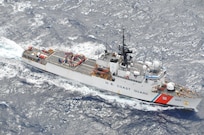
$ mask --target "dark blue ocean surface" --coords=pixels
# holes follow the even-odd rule
[[[71,50],[78,53],[83,53],[87,56],[93,58],[97,58],[105,48],[116,51],[121,41],[121,29],[125,27],[126,39],[126,43],[134,52],[134,60],[153,60],[158,59],[162,61],[167,70],[167,78],[175,82],[186,86],[191,89],[198,91],[203,95],[204,83],[204,1],[200,0],[176,0],[168,1],[148,0],[144,1],[136,0],[106,0],[102,1],[96,0],[39,0],[34,2],[18,0],[0,0],[0,135],[96,135],[100,134],[109,135],[166,135],[179,134],[204,135],[204,99],[198,106],[198,112],[186,110],[180,108],[151,105],[144,102],[103,91],[45,72],[29,66],[23,63],[20,58],[22,51],[30,45],[40,48],[50,48],[62,50]]]

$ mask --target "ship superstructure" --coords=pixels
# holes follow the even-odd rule
[[[160,61],[147,62],[134,62],[129,54],[132,53],[125,44],[124,30],[123,32],[123,40],[122,45],[119,49],[119,53],[105,51],[97,60],[89,58],[87,58],[83,55],[75,54],[71,52],[67,52],[49,49],[50,50],[40,50],[30,46],[27,50],[25,50],[22,56],[22,60],[26,63],[33,66],[60,76],[80,82],[87,85],[94,86],[94,87],[112,92],[150,102],[167,105],[177,106],[182,107],[188,109],[195,109],[202,99],[197,92],[188,89],[182,86],[172,82],[165,81],[166,69],[162,65]]]

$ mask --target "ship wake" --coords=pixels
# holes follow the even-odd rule
[[[23,48],[17,44],[13,41],[4,37],[0,37],[0,59],[1,57],[0,66],[0,78],[5,78],[3,77],[10,78],[17,76],[19,73],[20,70],[21,72],[24,68],[22,64],[20,64],[20,59],[23,52]]]
[[[6,58],[10,58],[19,59],[21,56],[23,52],[23,48],[17,44],[13,41],[4,37],[0,37],[0,50],[1,54],[0,52],[0,57]]]

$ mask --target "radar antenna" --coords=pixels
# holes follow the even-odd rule
[[[123,60],[122,65],[124,66],[128,66],[128,58],[127,60],[128,53],[132,53],[132,51],[128,49],[126,44],[125,43],[124,29],[123,27],[123,35],[122,39],[123,37],[122,44],[122,48],[119,46],[120,53],[118,54],[123,56]],[[122,49],[122,50],[121,51],[121,49]]]

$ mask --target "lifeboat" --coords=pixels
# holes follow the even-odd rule
[[[47,58],[47,55],[41,54],[40,53],[39,58],[43,59]]]
[[[101,68],[95,68],[94,71],[94,73],[99,74],[107,74],[109,71],[109,69]]]

